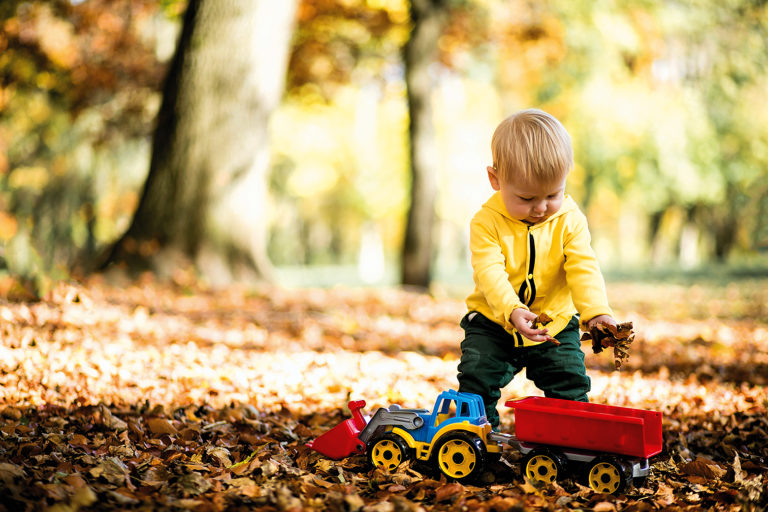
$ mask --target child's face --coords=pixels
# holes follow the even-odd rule
[[[509,215],[516,219],[532,224],[541,223],[553,215],[561,208],[564,197],[564,191],[567,174],[561,180],[550,183],[518,183],[515,179],[503,180],[498,177],[496,170],[492,167],[487,168],[489,180],[494,190],[500,191],[505,206]]]

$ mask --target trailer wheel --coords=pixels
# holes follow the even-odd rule
[[[615,457],[598,457],[587,465],[586,477],[588,486],[597,492],[603,493],[614,494],[622,492],[632,485],[632,477],[631,468],[619,459]]]
[[[536,448],[527,454],[522,463],[522,468],[524,476],[530,480],[550,484],[563,477],[565,474],[567,459],[555,451],[547,448]]]
[[[484,443],[478,436],[465,432],[457,432],[443,437],[436,448],[435,457],[437,465],[441,472],[449,478],[459,481],[465,481],[470,480],[482,473],[485,465],[486,451]]]
[[[390,432],[373,442],[368,454],[369,460],[374,467],[379,467],[389,471],[395,470],[399,465],[407,460],[409,452],[408,447],[404,440],[399,436]]]

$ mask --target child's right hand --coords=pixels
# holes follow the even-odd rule
[[[551,337],[547,334],[548,330],[543,328],[541,329],[537,329],[533,327],[533,323],[536,319],[537,315],[527,309],[521,308],[517,308],[510,314],[510,321],[521,334],[530,340],[538,342],[548,341]]]

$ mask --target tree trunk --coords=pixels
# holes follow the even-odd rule
[[[108,263],[123,262],[134,268],[145,268],[166,274],[180,257],[193,262],[200,272],[214,283],[225,283],[235,279],[268,277],[271,268],[266,256],[267,224],[266,205],[267,185],[266,176],[269,162],[268,119],[281,100],[296,6],[294,0],[190,0],[184,18],[182,32],[166,80],[154,138],[150,168],[137,211],[128,230],[112,249]]]
[[[403,245],[401,279],[402,284],[426,288],[430,285],[433,254],[433,236],[435,220],[435,204],[437,192],[437,155],[432,117],[431,94],[434,85],[429,68],[435,63],[438,49],[438,41],[447,20],[448,10],[446,0],[411,0],[410,11],[413,27],[411,36],[405,48],[404,58],[409,114],[410,155],[412,175],[411,200]]]

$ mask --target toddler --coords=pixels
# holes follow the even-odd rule
[[[580,345],[579,328],[586,330],[598,323],[616,325],[608,303],[603,279],[590,240],[586,217],[565,191],[566,178],[574,163],[570,137],[559,121],[542,110],[528,109],[514,114],[503,121],[494,132],[491,143],[493,166],[487,168],[487,175],[494,193],[471,220],[470,247],[475,289],[466,299],[468,312],[460,323],[465,332],[458,369],[459,390],[483,396],[488,419],[495,428],[500,423],[496,405],[503,389],[524,367],[529,378],[549,397],[586,401],[590,386]],[[553,319],[545,328],[535,325],[534,321],[541,312]]]

